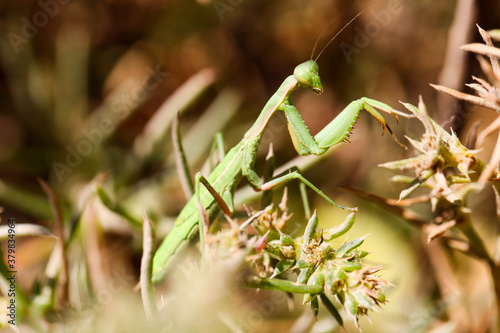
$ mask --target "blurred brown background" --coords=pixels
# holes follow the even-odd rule
[[[471,116],[471,107],[439,96],[428,83],[441,83],[463,91],[472,74],[479,75],[474,57],[458,49],[460,44],[480,40],[475,23],[487,30],[500,27],[500,1],[418,1],[404,0],[372,1],[281,1],[215,0],[181,1],[139,0],[108,1],[42,0],[0,2],[0,205],[4,207],[3,217],[16,216],[19,222],[31,222],[51,226],[51,213],[37,178],[48,181],[69,213],[76,204],[84,186],[101,172],[112,172],[115,180],[113,190],[125,197],[173,166],[161,153],[141,161],[138,140],[151,118],[175,90],[201,70],[211,68],[216,76],[200,96],[185,104],[182,117],[183,131],[189,131],[216,97],[229,92],[238,111],[222,127],[227,147],[234,145],[254,121],[267,100],[298,63],[310,59],[314,44],[319,37],[314,57],[340,28],[362,10],[361,15],[325,49],[318,61],[324,92],[320,97],[306,91],[295,92],[293,101],[311,132],[316,133],[351,101],[364,96],[382,101],[398,109],[403,109],[399,101],[416,104],[421,94],[431,115],[441,123],[448,122],[464,138],[471,123],[483,114],[480,109]],[[373,233],[365,245],[376,254],[370,259],[388,266],[387,278],[397,286],[387,310],[382,310],[379,318],[387,318],[394,323],[394,332],[412,331],[412,314],[434,311],[432,282],[425,281],[427,265],[419,233],[371,205],[365,205],[356,226],[359,234]],[[392,173],[378,168],[378,164],[408,155],[388,135],[381,137],[379,124],[365,114],[361,114],[349,144],[306,173],[306,177],[341,204],[364,205],[362,201],[336,188],[347,185],[395,198],[402,188],[389,182]],[[279,166],[296,156],[282,116],[278,114],[261,146],[258,167],[262,167],[262,159],[272,141]],[[171,185],[169,194],[154,192],[160,208],[150,208],[158,215],[175,215],[184,202],[177,185]],[[403,119],[399,124],[388,116],[388,121],[397,136],[421,133],[420,125]],[[494,202],[487,192],[478,196],[484,222],[494,213]],[[374,314],[375,329],[366,326],[366,331],[391,330]],[[135,198],[131,210],[140,213],[148,203]],[[112,112],[111,124],[95,122],[104,112]],[[335,212],[326,206],[322,212],[325,224]],[[483,290],[469,290],[471,302],[481,297]],[[481,266],[471,261],[472,271],[479,270],[478,279],[484,278]],[[185,150],[195,150],[198,142],[212,140],[202,136]],[[101,134],[85,136],[97,127]],[[92,146],[80,145],[83,136]],[[160,142],[170,150],[170,139]]]

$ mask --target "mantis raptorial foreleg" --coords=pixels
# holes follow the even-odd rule
[[[265,183],[253,183],[250,181],[254,188],[261,191],[267,191],[284,184],[292,180],[296,179],[300,181],[309,187],[317,193],[333,206],[351,211],[357,211],[357,207],[351,208],[342,206],[336,203],[327,196],[320,190],[305,178],[301,175],[298,169],[294,167],[290,169],[280,176],[278,176],[269,181]]]
[[[361,110],[365,110],[371,114],[383,127],[384,131],[387,126],[383,117],[375,108],[390,113],[392,112],[392,108],[386,104],[367,98],[362,98],[352,102],[334,119],[313,138],[309,132],[296,108],[290,104],[283,105],[283,109],[286,115],[290,134],[295,147],[297,151],[300,155],[320,155],[326,152],[332,146],[348,139],[355,121]],[[339,128],[343,128],[345,131],[334,131]]]
[[[264,169],[263,179],[264,183],[267,183],[274,179],[273,175],[275,168],[275,155],[274,157],[272,142],[269,147],[269,151],[266,157],[265,170]],[[304,208],[304,213],[307,219],[311,218],[311,213],[307,191],[306,184],[302,182],[299,183],[299,188]],[[268,206],[272,203],[272,194],[273,192],[271,188],[270,190],[264,190],[262,194],[261,203],[261,210]],[[292,169],[288,169],[287,171],[281,173],[281,175],[288,173]],[[298,168],[294,168],[295,170],[299,170]]]

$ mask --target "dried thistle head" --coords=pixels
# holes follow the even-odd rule
[[[468,219],[469,210],[465,205],[467,195],[473,190],[481,189],[489,180],[494,187],[498,187],[500,175],[498,167],[500,160],[500,153],[494,153],[487,164],[476,157],[485,138],[500,129],[500,117],[478,134],[476,126],[473,135],[469,135],[468,144],[470,149],[463,145],[453,131],[449,134],[429,116],[421,97],[417,107],[403,102],[404,106],[423,124],[425,130],[420,139],[413,139],[407,138],[415,150],[415,157],[386,163],[380,166],[395,170],[405,170],[413,172],[415,178],[402,175],[396,176],[392,180],[408,183],[400,194],[399,201],[394,206],[410,205],[415,202],[429,202],[434,216],[430,223],[426,223],[423,227],[428,234],[428,241],[444,234],[451,228]],[[494,46],[490,37],[486,31],[478,27],[485,44],[467,44],[462,49],[477,53],[480,64],[486,79],[473,77],[474,82],[468,85],[477,95],[472,95],[459,92],[442,86],[432,85],[436,89],[462,100],[489,108],[500,114],[500,49]],[[429,190],[420,198],[402,200],[406,198],[420,187]],[[494,151],[500,152],[500,136]],[[402,214],[407,210],[403,209]]]
[[[356,323],[361,315],[366,315],[369,310],[374,310],[386,302],[386,299],[384,291],[390,284],[380,277],[374,274],[384,268],[381,266],[375,266],[373,267],[365,267],[355,272],[349,276],[349,280],[344,292],[346,301],[344,305],[346,312],[355,319]]]
[[[449,201],[451,204],[462,205],[463,195],[455,185],[464,183],[477,178],[485,164],[476,157],[477,151],[467,149],[459,140],[455,133],[449,134],[428,115],[425,105],[421,98],[418,107],[405,103],[404,104],[424,126],[425,131],[419,140],[407,138],[415,150],[416,156],[411,158],[385,163],[379,166],[395,170],[412,170],[416,178],[397,177],[393,180],[409,182],[401,193],[399,200],[406,198],[416,189],[421,186],[425,186],[430,189],[429,198]],[[458,173],[459,177],[455,177]]]
[[[481,106],[488,108],[500,113],[500,67],[499,63],[500,55],[500,48],[494,47],[490,34],[478,26],[479,33],[480,33],[485,44],[475,43],[463,45],[460,49],[471,52],[476,53],[482,70],[485,75],[487,80],[479,78],[473,76],[474,83],[466,84],[475,92],[477,96],[459,92],[449,88],[438,85],[431,85],[436,89],[452,96],[458,99],[463,100]],[[487,61],[483,56],[488,57]]]

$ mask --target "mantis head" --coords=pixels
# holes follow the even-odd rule
[[[295,79],[299,82],[299,84],[305,88],[309,89],[318,94],[322,93],[323,89],[321,81],[319,75],[319,67],[315,60],[309,60],[302,63],[297,66],[294,70],[294,75]]]

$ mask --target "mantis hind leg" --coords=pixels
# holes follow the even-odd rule
[[[231,193],[226,191],[222,195],[217,192],[209,182],[202,174],[198,172],[195,177],[195,194],[197,206],[199,217],[198,221],[199,227],[199,234],[202,253],[204,253],[205,235],[209,233],[210,221],[206,210],[201,203],[200,196],[200,184],[202,184],[213,197],[218,204],[226,215],[231,216],[234,211],[233,198]]]
[[[248,179],[251,185],[257,190],[264,191],[268,191],[276,187],[284,184],[292,180],[296,179],[313,190],[333,206],[343,209],[355,212],[357,211],[357,207],[349,208],[351,207],[345,207],[338,204],[333,201],[314,185],[300,174],[298,168],[293,167],[281,174],[266,182],[262,182],[258,176],[253,169],[247,166],[243,168],[243,172],[244,176]],[[304,196],[305,191],[301,190]]]
[[[270,181],[263,183],[260,187],[261,190],[268,190],[286,183],[290,181],[295,179],[299,180],[302,184],[307,186],[313,190],[333,206],[354,212],[358,210],[357,207],[351,207],[353,208],[343,206],[336,203],[332,200],[319,189],[309,181],[301,175],[297,168],[292,168],[283,174],[276,177]],[[304,197],[305,190],[304,192],[305,186],[301,191]]]
[[[302,182],[299,183],[299,188],[304,208],[304,213],[306,218],[308,219],[312,216],[310,207],[309,200],[307,193],[306,184]]]
[[[273,152],[272,142],[269,146],[269,150],[267,156],[266,155],[265,170],[263,176],[263,184],[273,180],[273,176],[275,169],[275,156]],[[311,218],[311,212],[308,198],[305,183],[301,182],[300,181],[299,186],[301,197],[304,207],[304,211],[306,218]],[[261,210],[268,206],[272,203],[273,193],[272,189],[263,191],[261,200]]]

